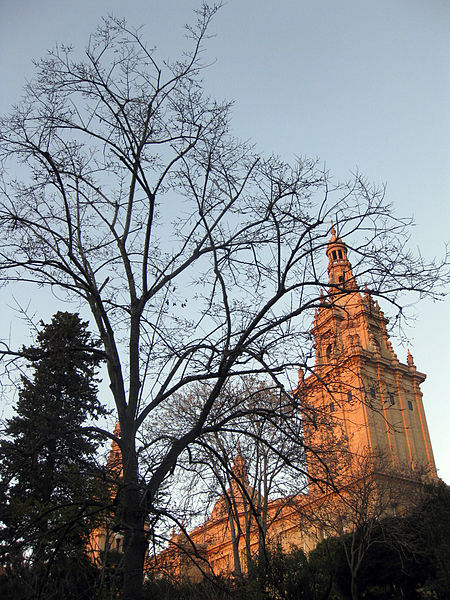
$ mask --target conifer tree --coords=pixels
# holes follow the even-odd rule
[[[42,322],[35,345],[22,349],[31,365],[32,377],[23,376],[15,415],[6,422],[5,436],[0,445],[1,503],[0,516],[1,526],[0,533],[3,564],[17,574],[20,570],[32,579],[48,580],[53,568],[57,569],[58,557],[83,556],[91,520],[89,516],[97,512],[93,505],[100,498],[99,473],[95,458],[99,440],[85,426],[106,412],[98,400],[96,372],[101,359],[101,353],[97,348],[98,344],[77,314],[58,312],[47,325]]]

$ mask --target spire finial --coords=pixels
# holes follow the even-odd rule
[[[237,479],[248,484],[247,462],[245,458],[242,454],[240,442],[238,442],[237,446],[237,450],[232,467],[232,471],[235,479]]]
[[[331,220],[331,232],[332,236],[336,236],[336,231],[334,225],[332,217]]]

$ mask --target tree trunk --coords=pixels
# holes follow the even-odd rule
[[[141,600],[143,596],[143,574],[147,544],[145,526],[147,514],[143,504],[142,492],[139,486],[137,459],[135,448],[133,443],[126,444],[125,437],[126,454],[124,458],[123,485],[123,492],[121,500],[121,526],[124,535],[123,552],[123,575],[122,600]]]
[[[238,523],[238,533],[236,536],[236,529],[235,525],[233,512],[231,507],[227,501],[228,506],[229,516],[230,531],[232,544],[234,564],[234,571],[235,575],[239,582],[243,581],[241,564],[239,552],[240,532],[240,528]],[[238,517],[239,520],[239,514]]]
[[[351,594],[352,600],[358,600],[358,596],[356,578],[356,573],[355,575],[352,571],[351,576]]]
[[[122,600],[141,600],[143,597],[143,573],[147,543],[144,530],[145,518],[137,512],[134,515],[128,506],[125,518],[127,526],[124,541],[124,560],[122,596]]]

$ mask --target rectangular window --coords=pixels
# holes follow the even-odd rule
[[[394,405],[395,403],[395,401],[394,394],[390,393],[389,394],[389,399],[390,405]]]
[[[329,406],[330,410],[330,412],[334,412],[335,408],[334,402],[331,402]]]
[[[408,407],[411,412],[413,409],[413,405],[411,401],[408,401]]]
[[[375,392],[375,388],[371,387],[370,390],[370,395],[372,399],[374,399],[376,395]]]
[[[348,391],[347,394],[348,401],[351,402],[352,400],[352,392],[350,391]]]

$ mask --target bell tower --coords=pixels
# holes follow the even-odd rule
[[[321,292],[320,306],[316,311],[312,331],[315,347],[315,366],[309,377],[300,379],[298,393],[302,394],[306,408],[303,415],[305,440],[309,473],[319,469],[339,472],[343,449],[350,461],[352,456],[371,456],[383,468],[400,475],[425,474],[433,479],[437,477],[420,387],[426,376],[418,371],[409,351],[406,364],[399,361],[392,347],[386,328],[388,321],[368,290],[361,292],[353,274],[346,245],[337,235],[333,225],[326,252],[328,259],[329,290],[326,295]],[[333,462],[333,447],[339,457]]]
[[[328,267],[328,271],[330,287],[330,294],[337,293],[340,289],[353,290],[357,290],[357,286],[352,272],[352,268],[347,256],[347,247],[337,235],[334,227],[332,224],[331,233],[332,235],[327,247],[326,253],[329,261]]]

